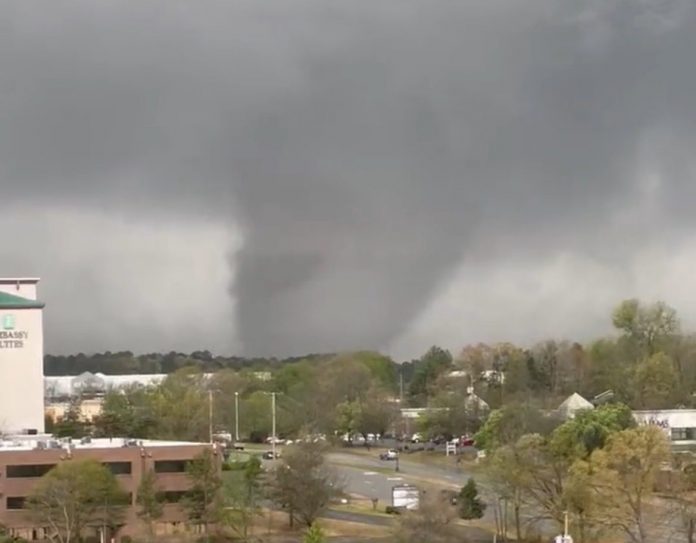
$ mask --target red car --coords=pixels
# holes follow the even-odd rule
[[[476,444],[475,443],[473,438],[468,436],[462,436],[460,439],[460,444],[459,442],[460,447],[472,447]]]

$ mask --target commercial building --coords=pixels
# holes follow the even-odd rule
[[[0,442],[0,521],[12,534],[31,541],[47,539],[52,533],[47,527],[36,525],[36,521],[26,510],[26,500],[38,480],[58,463],[88,459],[95,459],[107,466],[115,475],[123,490],[128,494],[130,505],[125,509],[124,525],[118,532],[118,537],[142,535],[145,528],[138,519],[136,501],[138,487],[144,474],[152,469],[156,475],[156,487],[163,503],[163,516],[156,522],[155,531],[159,534],[170,534],[184,531],[186,516],[179,503],[190,486],[190,481],[185,471],[187,463],[211,445],[198,443],[118,439],[87,439],[75,442],[40,437],[40,439],[18,439]],[[96,525],[87,528],[96,535],[102,527]]]
[[[656,426],[663,430],[674,448],[692,448],[696,447],[696,409],[674,409],[671,410],[634,411],[633,416],[637,423],[641,425],[651,425]]]
[[[577,393],[573,393],[558,407],[555,414],[563,420],[573,419],[578,412],[588,410],[594,409],[594,405],[579,394]]]
[[[75,397],[97,397],[102,396],[108,392],[135,386],[148,386],[160,384],[168,376],[164,374],[142,374],[120,375],[107,375],[100,373],[85,372],[76,376],[45,376],[44,381],[44,393],[47,401],[55,401],[68,400]]]
[[[124,524],[118,531],[118,536],[141,534],[143,527],[138,519],[136,503],[137,491],[144,474],[152,470],[156,476],[156,487],[164,504],[164,513],[155,528],[158,533],[170,533],[184,530],[186,517],[179,502],[192,484],[186,473],[186,465],[204,450],[210,447],[220,462],[223,453],[215,445],[203,443],[117,439],[57,440],[44,434],[44,400],[42,312],[45,305],[36,299],[38,279],[33,278],[0,279],[0,382],[3,388],[0,398],[0,523],[14,535],[31,540],[47,539],[53,535],[47,527],[38,525],[25,507],[27,498],[40,478],[61,462],[94,459],[104,464],[114,473],[123,490],[129,495],[129,503],[124,512]],[[70,381],[69,396],[90,387],[105,390],[103,380],[88,377]],[[90,526],[97,532],[101,526]]]
[[[37,300],[37,285],[39,280],[35,278],[0,278],[0,381],[3,389],[0,395],[0,433],[5,434],[21,433],[39,434],[44,432],[43,365],[43,332],[42,315],[44,304]]]

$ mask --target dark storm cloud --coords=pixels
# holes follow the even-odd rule
[[[696,44],[694,10],[684,1],[507,2],[497,1],[239,1],[231,2],[4,3],[0,43],[0,180],[5,201],[31,200],[57,206],[77,203],[112,210],[135,210],[187,219],[198,216],[225,217],[242,228],[245,246],[234,256],[239,334],[248,354],[279,354],[387,345],[413,320],[460,263],[492,261],[502,254],[545,254],[564,248],[606,259],[620,259],[657,229],[646,226],[627,232],[613,226],[613,216],[640,196],[644,171],[661,176],[654,197],[664,214],[663,233],[690,222],[689,201],[694,195],[693,164],[696,76],[691,67]]]

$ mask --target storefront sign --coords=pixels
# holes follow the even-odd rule
[[[5,314],[2,318],[0,333],[0,349],[20,349],[24,348],[26,339],[28,341],[28,331],[16,330],[16,317],[12,314]]]
[[[646,424],[649,425],[656,426],[663,429],[669,429],[669,422],[665,419],[658,419],[654,417],[652,417],[648,419]]]

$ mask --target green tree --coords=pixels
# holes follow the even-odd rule
[[[605,448],[594,451],[588,462],[582,462],[573,468],[584,474],[588,481],[601,516],[599,520],[604,525],[619,529],[634,543],[648,543],[651,539],[647,529],[651,522],[648,512],[656,478],[660,469],[671,457],[669,445],[664,434],[660,429],[650,426],[644,426],[618,432],[610,437]]]
[[[326,540],[322,531],[319,525],[316,522],[311,525],[307,531],[303,540],[303,543],[324,543]]]
[[[260,391],[256,391],[240,402],[241,419],[243,419],[244,429],[248,434],[250,440],[256,442],[262,441],[271,434],[272,426],[271,400],[266,392]]]
[[[186,472],[192,484],[183,503],[188,512],[188,516],[194,523],[202,525],[206,536],[209,537],[209,526],[219,518],[221,511],[220,491],[222,483],[217,455],[210,449],[206,448],[203,452],[198,455],[187,465]]]
[[[285,394],[289,393],[297,386],[309,382],[316,378],[317,371],[314,365],[308,361],[304,361],[294,364],[290,364],[284,365],[279,369],[273,373],[273,384],[272,389]]]
[[[459,387],[443,384],[442,390],[432,398],[431,403],[432,410],[422,415],[418,421],[420,430],[430,438],[441,436],[457,436],[474,433],[479,430],[482,421],[488,413],[487,409],[472,397],[463,393]]]
[[[187,368],[169,375],[161,384],[153,390],[152,403],[154,410],[153,416],[157,422],[156,437],[162,439],[174,439],[204,442],[209,439],[208,430],[209,405],[207,383],[203,373]]]
[[[662,302],[658,302],[645,306],[635,299],[622,301],[614,311],[612,315],[613,324],[645,354],[649,356],[655,353],[662,342],[677,333],[680,325],[675,310]]]
[[[342,434],[347,434],[349,440],[352,440],[354,433],[358,431],[358,427],[361,414],[361,403],[358,401],[347,401],[341,403],[336,406],[336,429]]]
[[[397,375],[396,366],[393,360],[388,357],[377,352],[367,351],[362,351],[353,353],[353,357],[367,368],[369,372],[375,387],[391,393],[397,392]]]
[[[159,422],[155,415],[155,409],[153,400],[157,387],[145,387],[138,385],[133,385],[120,390],[107,392],[103,400],[101,414],[94,419],[95,434],[99,437],[131,437],[144,439],[157,437],[158,431],[157,426]]]
[[[324,408],[331,411],[339,402],[361,400],[365,399],[373,384],[373,377],[366,365],[357,360],[350,354],[336,356],[321,367],[318,376],[318,382],[323,392],[325,403]]]
[[[422,402],[426,398],[429,390],[439,376],[452,367],[453,360],[452,356],[448,351],[434,345],[425,353],[417,363],[413,377],[409,385],[409,394],[417,400]]]
[[[478,519],[483,517],[486,507],[486,506],[479,498],[477,486],[473,478],[469,478],[465,486],[460,491],[458,497],[458,504],[460,517],[464,519]]]
[[[550,393],[554,395],[559,392],[559,345],[554,340],[549,340],[536,345],[529,354],[528,361],[528,366],[530,378],[530,384],[533,389]]]
[[[114,527],[120,524],[127,498],[111,471],[96,460],[75,461],[71,460],[59,464],[38,481],[27,500],[28,507],[41,526],[47,526],[51,533],[50,538],[63,543],[81,540],[84,528],[88,526],[101,527]]]
[[[662,409],[675,407],[678,400],[678,380],[673,361],[663,353],[656,353],[640,362],[635,369],[634,377],[635,405],[641,409]]]
[[[588,395],[595,395],[609,390],[613,391],[616,400],[625,403],[632,403],[634,394],[632,383],[632,376],[634,361],[636,357],[636,351],[624,337],[618,340],[610,338],[603,338],[591,343],[587,351],[589,360],[585,385],[585,390]]]
[[[549,435],[559,423],[557,419],[547,416],[539,410],[527,404],[509,404],[499,409],[492,411],[479,431],[475,436],[477,447],[484,450],[491,451],[499,446],[514,443],[522,436],[526,434],[532,434]]]
[[[139,485],[137,492],[136,502],[139,507],[138,516],[147,526],[150,540],[154,540],[154,522],[162,516],[163,512],[163,506],[160,500],[156,486],[156,476],[154,470],[149,470],[144,473]]]
[[[81,407],[82,401],[80,397],[72,399],[68,408],[64,415],[53,425],[53,432],[56,437],[64,437],[81,438],[88,434],[88,426],[82,418]]]
[[[213,392],[214,410],[213,408],[214,424],[215,430],[227,430],[233,434],[235,426],[235,393],[238,393],[240,397],[246,396],[253,387],[253,380],[241,373],[228,369],[224,369],[214,373],[208,380],[208,388]]]
[[[629,407],[623,404],[607,404],[592,410],[583,410],[577,413],[574,419],[570,419],[555,429],[551,437],[551,444],[559,454],[571,459],[588,457],[593,451],[604,446],[609,436],[613,433],[630,428],[636,425]]]

